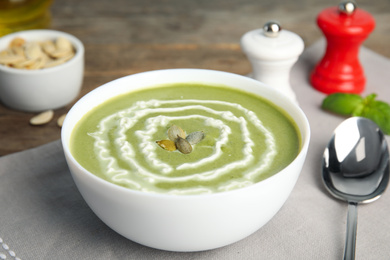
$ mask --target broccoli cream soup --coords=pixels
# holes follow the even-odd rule
[[[294,160],[300,149],[300,135],[295,124],[284,111],[258,96],[224,86],[214,86],[182,83],[155,87],[139,90],[115,97],[94,108],[78,122],[71,136],[71,152],[82,166],[99,177],[112,183],[128,188],[147,192],[177,194],[198,194],[222,192],[247,186],[265,179],[271,176],[285,167]]]

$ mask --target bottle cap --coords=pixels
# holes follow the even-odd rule
[[[346,1],[339,4],[338,9],[340,13],[348,15],[352,15],[355,11],[357,7],[356,3],[352,1]]]
[[[298,57],[303,52],[304,46],[303,40],[295,33],[282,29],[279,23],[275,21],[271,21],[264,24],[263,28],[250,31],[244,34],[241,39],[241,46],[244,52],[255,59],[273,61],[290,59]]]

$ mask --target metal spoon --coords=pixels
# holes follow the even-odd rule
[[[387,143],[382,132],[374,122],[368,119],[359,117],[351,117],[343,122],[336,128],[330,141],[324,152],[322,164],[322,176],[325,186],[332,195],[337,198],[348,202],[348,209],[346,239],[344,253],[344,260],[355,259],[356,236],[357,224],[357,207],[358,203],[368,203],[374,201],[379,198],[386,188],[389,181],[389,153]]]

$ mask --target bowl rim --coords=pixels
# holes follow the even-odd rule
[[[0,64],[0,71],[3,71],[7,73],[23,75],[42,75],[63,69],[64,68],[71,66],[78,60],[83,58],[85,51],[83,43],[76,37],[68,33],[62,31],[47,29],[34,29],[28,30],[20,31],[8,34],[2,37],[0,37],[0,48],[4,48],[1,45],[6,43],[7,46],[15,37],[19,37],[24,38],[27,42],[32,38],[44,38],[41,40],[55,38],[61,36],[65,37],[70,40],[73,46],[76,50],[74,57],[62,64],[48,68],[41,69],[37,70],[31,70],[14,68],[10,67]],[[0,49],[1,51],[5,49]]]
[[[69,122],[69,117],[65,118],[61,131],[61,140],[66,159],[69,164],[68,160],[85,175],[97,182],[101,185],[105,185],[116,191],[137,196],[145,196],[151,198],[183,200],[189,200],[203,198],[217,197],[235,194],[245,192],[248,190],[255,189],[259,186],[265,185],[282,175],[287,173],[289,169],[293,167],[299,160],[303,160],[306,155],[309,146],[311,134],[310,126],[307,117],[299,105],[286,96],[282,95],[277,97],[283,102],[291,103],[296,111],[301,121],[302,129],[299,127],[299,123],[294,119],[290,112],[264,97],[263,98],[277,106],[290,116],[296,124],[301,135],[301,145],[300,150],[294,160],[281,170],[273,175],[259,182],[244,187],[231,190],[213,193],[199,194],[182,194],[178,195],[153,192],[146,192],[123,187],[103,179],[95,175],[86,169],[75,159],[70,150],[69,144],[66,139],[65,132],[70,130],[69,138],[73,129],[79,120],[73,126]],[[77,114],[76,109],[90,96],[94,95],[104,88],[109,88],[118,81],[124,80],[129,77],[136,75],[154,73],[160,73],[166,71],[173,71],[177,72],[184,71],[193,71],[226,74],[232,76],[241,78],[241,80],[245,80],[252,81],[261,86],[273,92],[277,92],[277,90],[271,88],[263,83],[252,78],[228,72],[206,69],[180,68],[176,68],[172,69],[166,69],[146,71],[125,76],[108,82],[99,86],[82,97],[72,106],[67,115]],[[113,97],[105,98],[103,102],[112,98]],[[259,96],[261,95],[248,91],[248,92]],[[87,112],[91,111],[95,107],[91,107]],[[207,83],[205,79],[204,84],[211,84],[211,82]],[[221,85],[225,85],[229,88],[229,85],[221,83]],[[149,87],[158,86],[158,84],[156,84]],[[134,91],[130,89],[127,93]],[[135,91],[140,89],[138,87]]]

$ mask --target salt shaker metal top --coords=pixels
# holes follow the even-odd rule
[[[286,30],[282,30],[280,24],[274,21],[270,21],[265,24],[263,28],[253,30],[244,34],[241,39],[241,47],[251,63],[253,71],[253,78],[260,81],[273,88],[277,89],[285,95],[297,102],[295,94],[290,85],[290,72],[292,67],[297,60],[299,56],[303,51],[304,47],[304,41],[296,34]]]
[[[359,94],[364,90],[366,81],[363,68],[360,63],[358,55],[361,44],[373,30],[375,26],[375,21],[369,13],[357,7],[355,3],[351,1],[346,1],[337,6],[324,9],[317,17],[317,23],[325,36],[327,41],[326,51],[324,56],[315,67],[310,77],[311,84],[316,89],[324,93],[329,94],[337,92],[352,93]]]

